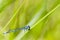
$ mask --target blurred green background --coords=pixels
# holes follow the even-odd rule
[[[60,0],[0,0],[0,40],[60,40]],[[26,27],[24,26],[28,25],[32,28],[29,30],[24,30],[26,31],[22,30],[15,32],[11,32],[7,34],[3,34],[3,32],[5,32],[9,30],[13,30],[17,28]]]

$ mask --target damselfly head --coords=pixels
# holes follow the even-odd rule
[[[29,25],[24,28],[30,30],[30,26]]]

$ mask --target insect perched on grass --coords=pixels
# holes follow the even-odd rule
[[[30,30],[30,26],[29,25],[21,28],[18,28],[14,30],[10,30],[6,32],[2,33],[5,34],[12,32],[16,32],[20,30]]]

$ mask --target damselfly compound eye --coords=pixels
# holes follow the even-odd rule
[[[30,30],[30,26],[28,26],[28,30]]]

